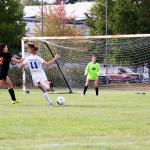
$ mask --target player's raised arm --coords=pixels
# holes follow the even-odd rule
[[[10,62],[21,63],[25,60],[22,58],[23,59],[18,59],[14,57],[12,57],[11,60],[12,61]]]
[[[43,64],[48,66],[49,65],[53,64],[56,60],[60,58],[60,55],[58,54],[56,54],[54,58],[52,60],[48,61],[44,61]]]
[[[20,66],[20,69],[25,69],[25,68],[27,64],[28,58],[26,58],[28,57],[24,58]]]

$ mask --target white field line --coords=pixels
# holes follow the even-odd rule
[[[36,148],[40,149],[49,148],[60,148],[75,147],[91,147],[106,146],[121,146],[134,145],[141,144],[150,145],[150,141],[144,142],[133,142],[130,141],[126,142],[106,142],[90,143],[76,143],[78,142],[74,143],[53,143],[43,144],[37,145],[35,144],[18,146],[15,148]],[[0,146],[0,150],[11,150],[11,145],[7,146]]]
[[[51,144],[53,143],[49,144],[42,144],[38,147],[41,148],[49,148],[47,147],[53,148],[57,148],[70,147],[74,147],[76,146],[83,147],[90,146],[88,147],[93,146],[91,147],[96,146],[115,146],[124,145],[128,145],[143,144],[147,144],[145,145],[150,144],[150,140],[149,142],[106,142],[92,143],[70,143],[56,144]]]
[[[24,146],[19,146],[15,148],[36,148],[40,149],[47,148],[59,148],[74,147],[88,147],[86,146],[91,147],[106,146],[120,146],[135,145],[140,144],[149,145],[150,147],[150,141],[140,142],[133,142],[130,141],[126,142],[106,142],[90,143],[76,143],[78,142],[74,143],[51,143],[45,144],[35,145],[31,145],[33,144],[26,146],[28,145]],[[3,146],[0,146],[0,150],[11,150],[11,148]]]

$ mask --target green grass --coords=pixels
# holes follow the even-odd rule
[[[57,106],[56,101],[54,107],[49,107],[39,91],[35,90],[28,95],[23,95],[21,91],[16,91],[17,98],[24,101],[20,104],[11,105],[9,98],[6,90],[0,90],[0,150],[149,150],[150,148],[150,91],[145,95],[136,95],[134,91],[103,91],[99,97],[96,97],[92,90],[83,98],[78,94],[66,95],[68,94],[60,95],[65,97],[66,101],[64,106]],[[51,96],[54,101],[59,94],[52,94]]]

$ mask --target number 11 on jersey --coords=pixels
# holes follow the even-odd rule
[[[30,62],[30,65],[31,69],[38,69],[37,62]]]

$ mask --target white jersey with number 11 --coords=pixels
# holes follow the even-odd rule
[[[45,72],[43,68],[43,63],[46,61],[40,57],[36,55],[32,55],[27,57],[26,57],[23,63],[25,65],[28,67],[31,73],[34,84],[37,86],[37,83],[40,82],[46,81],[47,79]]]

